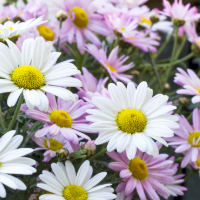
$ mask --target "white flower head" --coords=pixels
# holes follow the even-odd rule
[[[121,83],[119,81],[116,86],[114,83],[109,84],[108,89],[111,99],[103,97],[93,97],[92,101],[98,109],[87,110],[88,113],[93,115],[87,117],[87,120],[93,122],[91,125],[91,130],[99,131],[101,133],[96,140],[97,145],[108,142],[107,150],[110,152],[116,149],[120,153],[125,150],[129,159],[133,159],[135,156],[137,148],[143,152],[146,152],[150,155],[156,156],[159,154],[157,145],[152,139],[152,138],[167,146],[166,141],[161,137],[172,137],[174,132],[170,129],[175,129],[179,127],[175,121],[178,121],[178,117],[169,114],[167,113],[177,108],[171,105],[166,105],[168,100],[168,96],[160,94],[152,97],[153,93],[152,89],[148,88],[147,83],[145,82],[140,83],[136,89],[133,83],[129,81],[127,88]]]
[[[90,165],[89,161],[86,160],[81,166],[76,174],[74,167],[70,161],[65,161],[65,166],[61,163],[53,163],[51,166],[54,174],[44,170],[42,175],[39,176],[44,183],[37,184],[38,187],[52,193],[50,194],[45,194],[40,196],[40,200],[50,200],[54,199],[59,200],[68,200],[77,199],[84,200],[101,199],[110,200],[116,198],[116,195],[113,194],[114,190],[113,188],[109,187],[112,184],[107,184],[95,186],[104,179],[107,174],[106,172],[102,172],[98,174],[91,178],[93,172],[93,168]]]
[[[26,187],[24,183],[20,180],[8,174],[30,175],[36,172],[36,168],[30,167],[36,164],[36,162],[32,159],[21,156],[23,156],[32,152],[33,152],[33,149],[29,148],[23,148],[17,149],[23,141],[23,136],[19,135],[14,136],[14,135],[16,131],[12,130],[3,135],[0,139],[0,197],[5,199],[6,195],[6,191],[3,185],[3,184],[15,190],[26,190]]]
[[[42,21],[43,17],[38,17],[40,18],[34,19],[34,18],[29,20],[25,22],[19,22],[13,23],[12,21],[8,21],[3,24],[0,24],[0,41],[5,41],[7,39],[12,40],[14,38],[18,38],[21,34],[30,29],[34,27],[36,27],[46,22],[47,21]]]
[[[34,106],[43,111],[47,111],[49,104],[48,100],[44,92],[48,92],[53,94],[67,101],[76,101],[75,97],[73,93],[62,87],[81,87],[82,85],[81,81],[75,78],[69,77],[73,75],[80,74],[80,72],[73,64],[68,61],[62,62],[58,64],[54,65],[61,53],[57,52],[52,52],[52,42],[45,42],[42,37],[37,37],[35,40],[31,38],[24,41],[21,52],[20,52],[18,48],[12,41],[6,40],[8,44],[9,48],[1,42],[0,45],[0,54],[1,58],[0,63],[0,93],[4,93],[11,92],[8,98],[7,102],[8,106],[14,106],[16,103],[22,91],[27,105],[30,110],[33,110]]]

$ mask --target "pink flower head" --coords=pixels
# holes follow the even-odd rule
[[[63,23],[62,26],[64,33],[68,38],[68,42],[71,43],[74,41],[74,36],[78,47],[79,51],[83,54],[85,50],[85,38],[87,39],[94,44],[100,47],[101,43],[99,39],[94,33],[97,33],[102,35],[107,36],[112,34],[111,30],[105,25],[103,21],[103,17],[99,14],[97,14],[98,7],[97,5],[99,4],[94,4],[93,0],[82,1],[78,0],[65,0],[67,1],[62,1],[62,5],[60,7],[62,10],[64,6],[64,11],[67,13],[68,17]]]
[[[192,22],[197,21],[200,17],[200,13],[199,15],[197,7],[194,7],[190,8],[190,5],[192,4],[188,3],[187,5],[184,5],[182,2],[182,0],[175,0],[173,4],[171,5],[168,0],[163,0],[163,3],[164,9],[161,13],[172,18],[172,19],[176,19],[183,20],[186,22]]]
[[[126,83],[130,82],[133,77],[134,76],[123,74],[121,73],[124,72],[134,67],[133,61],[127,65],[123,65],[125,64],[123,63],[127,61],[129,57],[124,55],[118,58],[118,52],[119,48],[118,46],[113,49],[110,54],[109,57],[107,57],[106,52],[106,50],[102,49],[98,49],[95,45],[90,44],[86,45],[86,50],[97,59],[102,66],[105,67],[105,68],[109,74],[112,80],[116,83],[118,79]]]
[[[108,165],[110,169],[119,172],[119,176],[121,177],[124,182],[120,183],[116,189],[116,192],[120,193],[124,191],[126,197],[127,196],[132,195],[135,189],[136,189],[140,199],[147,200],[146,195],[151,199],[156,200],[160,200],[158,194],[164,197],[164,198],[168,198],[171,194],[169,190],[165,185],[175,184],[175,180],[173,176],[176,172],[176,170],[173,166],[174,161],[171,159],[167,159],[169,155],[165,154],[161,154],[156,157],[151,156],[146,153],[143,153],[138,149],[135,158],[131,160],[129,160],[125,152],[120,153],[112,152],[107,152],[107,155],[112,158],[116,162],[112,162]]]
[[[187,164],[189,164],[189,162],[196,162],[200,151],[200,110],[196,108],[196,109],[193,110],[193,125],[190,125],[186,118],[182,115],[182,116],[177,115],[179,118],[179,129],[174,130],[175,136],[170,138],[166,138],[166,140],[170,142],[169,145],[173,145],[174,148],[176,153],[183,153],[184,155],[181,165],[182,168],[186,167]]]
[[[181,89],[177,90],[177,94],[182,94],[195,96],[192,99],[192,103],[195,103],[193,104],[200,102],[200,81],[199,77],[195,74],[195,72],[190,69],[187,69],[187,73],[182,69],[181,68],[177,68],[177,70],[181,73],[176,73],[176,75],[174,79],[174,82],[179,85],[183,87],[185,89]]]
[[[151,30],[148,30],[143,32],[142,31],[138,32],[139,31],[134,31],[125,38],[124,41],[129,43],[137,47],[146,52],[150,52],[148,51],[155,53],[157,52],[157,50],[155,46],[158,46],[159,44],[160,43],[156,40],[159,39],[158,35],[155,33],[151,32]]]
[[[78,87],[77,89],[80,91],[76,94],[78,94],[80,98],[84,98],[91,99],[94,93],[101,93],[101,92],[105,85],[108,79],[108,77],[104,79],[100,79],[99,82],[96,77],[95,77],[84,67],[82,67],[83,75],[79,74],[74,76],[82,82],[82,88]]]
[[[55,136],[59,134],[62,134],[64,138],[70,142],[73,142],[74,144],[78,144],[79,142],[77,135],[88,140],[90,140],[90,138],[86,135],[81,132],[92,133],[93,133],[90,129],[88,123],[85,118],[86,116],[86,110],[93,107],[93,105],[91,105],[82,101],[83,100],[78,100],[78,96],[75,102],[67,101],[65,101],[58,97],[57,102],[55,96],[49,93],[47,93],[47,97],[49,101],[49,107],[47,112],[43,112],[35,108],[31,112],[28,108],[26,104],[22,104],[21,109],[21,111],[25,113],[28,116],[36,120],[46,123],[44,127],[40,130],[37,131],[35,135],[37,137],[42,137],[48,134],[48,132],[51,136]]]
[[[119,5],[117,6],[125,6],[129,8],[132,8],[137,7],[147,2],[149,0],[112,0],[110,1]]]
[[[79,144],[73,145],[75,144],[71,143],[64,138],[61,134],[54,136],[53,137],[48,134],[46,136],[38,138],[39,137],[33,136],[32,139],[36,144],[40,146],[40,148],[36,148],[35,151],[41,150],[45,150],[44,157],[44,162],[49,162],[52,158],[56,156],[56,151],[61,149],[65,149],[70,153],[74,152],[75,151],[79,148]]]

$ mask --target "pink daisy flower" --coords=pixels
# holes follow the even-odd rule
[[[192,4],[188,3],[187,5],[184,5],[182,2],[182,0],[175,0],[173,4],[171,5],[168,0],[163,0],[163,3],[164,9],[161,13],[172,18],[172,20],[183,20],[185,22],[192,22],[197,21],[200,17],[200,13],[199,15],[197,7],[193,7],[191,9],[190,6]],[[184,23],[183,24],[184,26]]]
[[[95,77],[84,67],[82,67],[82,69],[83,75],[79,74],[80,75],[75,75],[75,78],[79,79],[82,83],[82,88],[78,87],[77,89],[80,91],[76,94],[78,94],[80,98],[85,99],[83,98],[91,99],[94,95],[94,93],[101,93],[101,92],[105,85],[108,79],[108,77],[104,79],[100,79],[99,82],[96,77]]]
[[[169,141],[169,145],[173,145],[174,148],[176,153],[183,153],[184,155],[184,157],[181,163],[181,167],[183,168],[186,167],[189,162],[196,162],[198,158],[198,155],[200,151],[200,110],[196,108],[196,109],[193,110],[193,125],[190,125],[186,118],[182,115],[182,116],[177,115],[179,118],[179,129],[174,130],[175,135],[174,137],[166,138],[167,141]]]
[[[63,11],[63,7],[68,16],[68,19],[64,21],[62,26],[64,30],[64,34],[68,36],[68,42],[71,43],[74,41],[74,36],[79,50],[82,54],[83,54],[85,50],[85,38],[87,39],[94,44],[100,47],[101,43],[99,39],[94,33],[97,33],[106,36],[108,36],[112,34],[111,30],[105,25],[103,21],[103,17],[97,13],[98,8],[97,4],[95,4],[93,0],[82,1],[78,0],[65,0],[67,1],[62,1],[62,5],[60,5],[60,7]]]
[[[164,197],[170,197],[170,192],[165,186],[165,184],[171,184],[175,182],[173,176],[175,172],[171,167],[173,165],[173,161],[169,159],[167,161],[168,154],[161,154],[156,157],[151,156],[145,153],[144,154],[138,149],[135,158],[131,160],[129,160],[125,152],[120,153],[112,152],[107,152],[107,155],[116,161],[108,164],[109,168],[115,171],[119,172],[119,176],[121,177],[124,182],[120,183],[116,189],[116,192],[125,192],[125,196],[128,196],[134,193],[135,188],[141,200],[147,200],[146,195],[151,199],[156,200],[160,200],[158,194]]]
[[[151,32],[151,30],[148,30],[143,32],[141,31],[134,31],[125,38],[124,37],[124,41],[129,43],[137,47],[146,52],[150,52],[148,51],[155,53],[157,52],[157,50],[155,46],[159,46],[160,43],[156,40],[160,39],[158,35],[155,33]]]
[[[42,137],[48,134],[48,132],[51,136],[55,136],[59,134],[62,134],[65,139],[76,144],[79,142],[77,135],[88,140],[91,138],[81,132],[92,133],[93,133],[90,129],[88,123],[85,118],[86,116],[86,110],[93,107],[93,105],[86,103],[81,100],[78,100],[78,96],[75,102],[67,101],[65,101],[58,97],[57,102],[55,96],[49,93],[47,93],[47,97],[49,101],[49,107],[47,112],[43,112],[35,108],[31,112],[28,108],[26,104],[22,104],[21,109],[21,111],[25,113],[28,116],[36,120],[41,121],[45,123],[45,125],[42,129],[37,131],[35,135],[37,137]]]
[[[98,49],[95,45],[89,44],[87,46],[86,44],[86,49],[91,55],[97,59],[102,66],[105,67],[105,68],[109,74],[112,80],[116,83],[118,79],[126,83],[130,82],[133,77],[134,76],[123,74],[121,73],[124,72],[134,67],[134,63],[132,62],[126,65],[123,63],[127,61],[129,57],[124,55],[118,58],[118,52],[119,48],[118,46],[113,49],[110,54],[108,58],[106,54],[107,53],[106,50],[102,49]]]
[[[195,72],[188,68],[186,73],[183,69],[179,68],[177,68],[177,70],[181,73],[176,73],[176,75],[174,79],[174,82],[179,85],[183,87],[185,89],[181,89],[177,90],[177,94],[182,94],[194,96],[193,98],[192,96],[192,103],[195,103],[193,104],[200,102],[200,81],[199,77],[195,74]]]
[[[44,157],[44,162],[48,162],[53,158],[56,156],[56,151],[62,149],[66,149],[69,153],[69,154],[74,152],[75,151],[79,148],[79,144],[75,144],[71,143],[68,141],[60,134],[52,137],[51,135],[47,134],[46,136],[38,138],[39,137],[33,136],[32,139],[40,148],[36,148],[35,151],[41,150],[45,150]]]

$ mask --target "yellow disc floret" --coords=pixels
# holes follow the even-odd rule
[[[87,200],[88,196],[86,192],[81,186],[74,185],[70,185],[66,187],[63,191],[63,197],[67,200]]]
[[[70,17],[73,18],[72,13],[75,13],[75,18],[73,22],[77,27],[82,28],[86,27],[89,21],[89,19],[87,13],[82,8],[76,7],[74,8],[70,11]]]
[[[105,65],[113,72],[117,72],[117,70],[113,67],[110,65],[106,63],[108,62],[105,62]]]
[[[61,127],[69,128],[71,127],[73,122],[71,116],[70,118],[70,114],[65,111],[61,110],[54,110],[56,111],[52,111],[50,114],[50,120],[52,121],[56,124]]]
[[[194,147],[200,147],[200,141],[199,136],[200,138],[200,132],[196,131],[197,132],[190,133],[189,138],[188,136],[188,141],[191,146]]]
[[[146,116],[140,111],[139,111],[136,109],[128,109],[130,108],[122,110],[118,114],[116,120],[119,130],[120,130],[129,134],[139,133],[144,131],[146,126],[147,122]]]
[[[50,138],[49,141],[49,146],[46,139],[45,141],[44,139],[44,146],[49,149],[53,151],[56,151],[63,148],[62,142],[61,144],[59,141],[58,141],[54,139]]]
[[[133,177],[138,180],[144,180],[148,175],[148,170],[145,162],[139,158],[137,157],[133,158],[135,159],[130,160],[129,165],[129,169],[132,174]]]
[[[199,93],[200,95],[200,88],[197,88],[197,90]]]
[[[49,41],[53,41],[55,39],[55,35],[53,31],[49,28],[43,25],[42,25],[37,28],[39,32],[39,33],[45,40]]]
[[[145,23],[151,26],[152,26],[152,24],[151,20],[148,19],[144,17],[140,17],[141,19],[140,23],[141,21],[141,23]]]
[[[35,67],[29,65],[25,65],[17,68],[11,73],[11,79],[19,88],[30,89],[39,89],[45,84],[44,77],[40,70]]]
[[[196,163],[197,167],[200,167],[200,159],[198,157]]]

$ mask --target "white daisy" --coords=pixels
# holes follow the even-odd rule
[[[37,37],[35,40],[31,38],[24,41],[21,53],[13,42],[6,40],[8,44],[9,48],[1,42],[0,45],[0,77],[3,79],[0,79],[0,93],[4,93],[11,92],[8,98],[7,103],[10,107],[15,105],[22,91],[27,105],[30,110],[33,110],[34,106],[38,107],[42,111],[47,111],[49,104],[48,100],[44,92],[48,92],[53,94],[67,101],[76,101],[75,97],[72,92],[62,87],[57,87],[55,86],[74,87],[81,87],[82,85],[81,81],[75,78],[69,77],[73,75],[80,74],[80,71],[72,64],[68,61],[62,62],[53,66],[56,62],[61,53],[57,52],[52,52],[52,42],[47,42],[41,37]]]
[[[42,21],[43,17],[38,17],[40,18],[34,19],[34,18],[29,20],[25,22],[19,22],[13,23],[12,21],[8,21],[3,24],[0,24],[0,41],[5,41],[7,39],[14,41],[16,41],[21,34],[30,29],[34,27],[36,27],[46,22],[47,21]]]
[[[161,137],[172,137],[174,132],[170,129],[178,129],[178,124],[174,121],[178,121],[178,118],[167,113],[177,108],[171,105],[166,105],[169,96],[159,94],[153,97],[153,90],[148,87],[146,82],[142,82],[136,89],[133,83],[129,81],[127,88],[121,83],[118,81],[117,86],[113,83],[109,84],[108,89],[111,99],[103,97],[93,97],[92,102],[99,109],[87,110],[88,113],[93,115],[87,117],[87,121],[95,122],[90,126],[92,130],[101,132],[95,143],[98,145],[108,142],[107,150],[110,152],[116,149],[120,153],[125,150],[129,159],[134,159],[137,148],[143,152],[146,152],[150,155],[157,156],[159,152],[157,146],[152,138],[167,146],[166,141]]]
[[[3,184],[15,190],[17,189],[20,190],[26,190],[26,187],[24,183],[20,180],[8,174],[10,174],[30,175],[36,172],[36,169],[30,166],[37,164],[36,163],[33,159],[22,157],[23,156],[32,152],[33,152],[33,149],[29,148],[23,148],[17,149],[23,141],[23,137],[20,135],[14,136],[14,135],[16,131],[12,130],[3,135],[0,139],[0,197],[5,199],[6,195],[6,191],[3,185]]]
[[[101,181],[102,181],[107,174],[106,172],[102,172],[96,175],[92,178],[93,169],[90,165],[89,161],[86,160],[81,166],[76,174],[74,167],[70,161],[65,161],[65,166],[61,163],[53,163],[51,166],[54,174],[44,170],[42,175],[39,176],[44,183],[37,184],[38,187],[44,190],[53,193],[51,194],[45,194],[40,196],[39,200],[54,200],[52,199],[61,200],[73,200],[77,199],[82,200],[110,200],[116,198],[116,195],[113,194],[114,190],[113,188],[109,187],[112,184],[107,184],[95,186]]]

